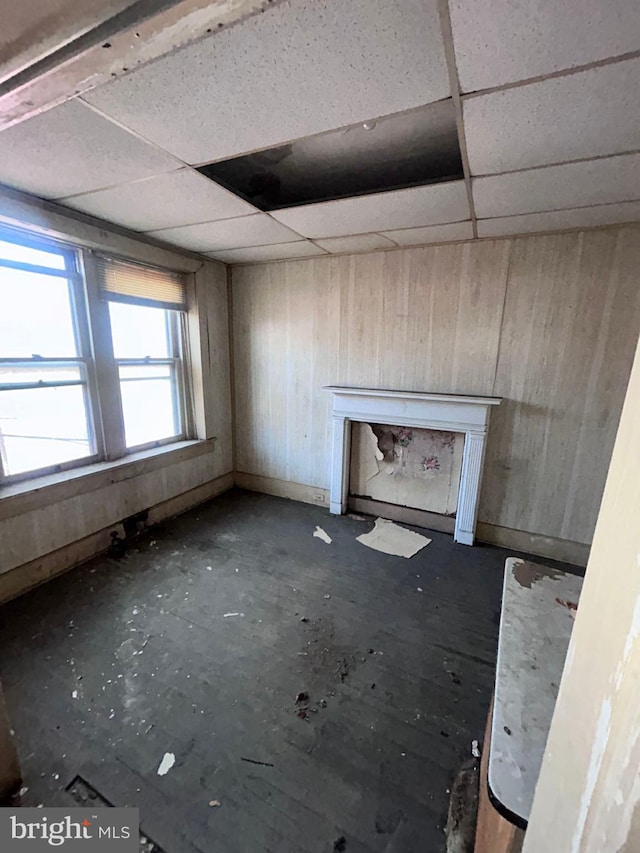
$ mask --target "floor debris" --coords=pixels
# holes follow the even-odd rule
[[[305,703],[309,702],[309,695],[307,692],[303,691],[304,692],[299,692],[296,697],[296,704]]]
[[[175,755],[172,753],[165,753],[159,766],[157,772],[158,776],[163,776],[167,774],[170,769],[174,766],[175,762]]]
[[[218,799],[209,801],[209,806],[212,807],[217,807],[221,806],[221,803]]]
[[[357,541],[366,546],[383,553],[408,558],[412,557],[431,542],[432,540],[396,524],[386,519],[376,518],[374,529],[369,532],[356,537]]]
[[[236,617],[243,617],[245,613],[239,612],[231,612],[223,614],[223,618]]]
[[[332,539],[320,526],[316,526],[314,531],[313,536],[320,539],[327,544],[332,544]]]
[[[481,754],[478,741],[477,740],[473,740],[472,742],[471,749],[472,756],[477,759],[481,757]]]
[[[343,853],[346,849],[346,837],[342,836],[336,840],[334,844],[334,853]]]
[[[249,758],[241,757],[241,761],[261,766],[274,767],[273,763],[256,760]]]

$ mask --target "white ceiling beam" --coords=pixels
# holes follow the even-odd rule
[[[14,48],[0,43],[0,130],[17,123],[126,74],[131,70],[256,14],[275,6],[283,0],[139,0],[129,3],[112,0],[106,5],[83,0],[81,16],[77,19],[75,37],[68,32],[68,15],[52,15],[39,22],[24,17],[15,21]],[[116,13],[105,19],[105,8]],[[58,0],[59,7],[64,7],[64,0]]]

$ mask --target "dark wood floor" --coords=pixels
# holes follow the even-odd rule
[[[99,558],[0,608],[0,672],[20,750],[26,786],[24,805],[72,805],[67,788],[78,776],[114,806],[138,805],[142,830],[167,853],[330,853],[342,836],[346,853],[442,853],[449,786],[475,739],[481,739],[492,687],[505,550],[459,546],[448,535],[432,533],[433,543],[410,560],[374,552],[354,540],[372,523],[330,516],[326,509],[235,490],[146,535],[121,559]],[[175,753],[176,765],[162,778],[156,771],[165,752]],[[311,534],[319,523],[334,540],[329,546]],[[298,693],[308,693],[309,700],[296,703]]]

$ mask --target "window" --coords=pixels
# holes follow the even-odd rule
[[[186,297],[184,278],[178,274],[99,255],[9,230],[0,233],[0,484],[105,459],[115,459],[129,452],[185,438],[190,434],[184,366]]]
[[[184,282],[180,276],[148,267],[112,259],[98,258],[97,266],[102,298],[108,302],[110,333],[113,355],[115,360],[126,447],[130,450],[186,436],[185,404],[182,347],[184,311],[186,307]]]
[[[88,372],[80,307],[81,283],[74,252],[51,245],[25,241],[20,244],[0,238],[0,416],[0,471],[4,478],[14,479],[34,470],[49,470],[96,458],[97,452],[88,384]]]

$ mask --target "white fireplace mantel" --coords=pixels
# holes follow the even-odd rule
[[[464,433],[465,437],[454,537],[456,542],[473,546],[485,449],[485,445],[491,407],[500,404],[502,398],[452,395],[328,386],[324,389],[332,393],[333,409],[333,437],[330,490],[330,511],[334,514],[343,514],[346,510],[349,476],[351,433],[350,422],[354,421],[425,428]]]

